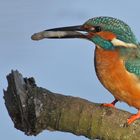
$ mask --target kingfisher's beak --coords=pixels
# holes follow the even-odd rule
[[[31,37],[32,40],[40,40],[46,38],[53,38],[57,39],[58,37],[58,39],[65,38],[83,38],[88,39],[87,35],[88,31],[89,30],[83,27],[85,26],[81,25],[77,25],[79,26],[75,26],[63,27],[57,28],[46,30],[33,34]]]

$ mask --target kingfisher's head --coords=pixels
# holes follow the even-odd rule
[[[66,27],[57,28],[41,31],[43,32],[36,33],[30,37],[34,40],[40,40],[44,38],[82,38],[87,39],[93,42],[98,46],[102,47],[104,49],[110,50],[114,49],[118,47],[135,48],[137,47],[138,43],[135,37],[135,36],[128,25],[122,21],[111,17],[96,17],[91,19],[90,19],[82,25]]]

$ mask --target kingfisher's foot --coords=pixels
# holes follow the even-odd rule
[[[137,114],[132,115],[131,117],[127,119],[127,124],[129,125],[136,120],[140,118],[140,109]]]
[[[111,107],[115,108],[115,104],[119,101],[116,99],[111,103],[106,104],[106,103],[101,105],[103,105],[103,106],[107,107]]]
[[[101,105],[105,107],[110,107],[115,108],[115,105],[110,103],[107,104],[107,103]]]

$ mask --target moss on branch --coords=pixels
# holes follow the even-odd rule
[[[43,131],[43,130],[58,131],[68,132],[72,133],[76,135],[81,135],[91,139],[97,138],[105,140],[139,140],[140,136],[140,120],[135,121],[132,125],[128,127],[124,127],[126,120],[131,114],[127,112],[121,110],[110,108],[103,107],[99,104],[90,102],[84,99],[79,98],[70,96],[60,95],[62,94],[53,93],[48,90],[37,86],[35,82],[34,78],[23,78],[21,74],[17,71],[12,71],[7,77],[8,82],[8,86],[4,93],[5,104],[9,114],[14,124],[15,128],[16,128],[22,131],[27,135],[36,135]]]

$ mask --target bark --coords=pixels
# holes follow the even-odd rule
[[[140,136],[140,120],[135,121],[132,125],[128,126],[124,125],[126,122],[126,120],[131,114],[127,112],[120,110],[112,108],[107,108],[100,105],[102,104],[93,103],[89,101],[77,97],[67,96],[55,93],[43,88],[37,86],[35,82],[34,78],[23,78],[21,74],[17,71],[12,71],[7,77],[8,82],[8,86],[4,93],[5,104],[9,114],[14,124],[15,128],[16,128],[22,131],[27,135],[36,135],[43,131],[43,130],[58,131],[68,132],[72,133],[76,135],[81,135],[86,137],[90,139],[94,139],[96,138],[104,140],[139,140]]]

